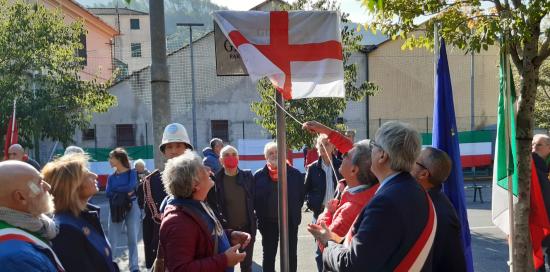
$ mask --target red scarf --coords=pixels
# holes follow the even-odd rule
[[[272,181],[277,182],[278,180],[278,172],[277,168],[272,168],[269,163],[267,165],[266,163],[269,173],[270,177]]]

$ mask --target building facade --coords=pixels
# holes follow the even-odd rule
[[[82,79],[87,80],[97,79],[100,83],[112,79],[113,73],[113,61],[111,48],[113,43],[114,38],[118,35],[118,31],[101,19],[90,12],[85,8],[73,0],[26,0],[29,2],[42,4],[48,8],[61,10],[67,23],[71,23],[79,20],[83,21],[87,33],[81,38],[84,48],[80,54],[85,60],[85,66],[80,75]]]
[[[150,20],[148,13],[125,8],[90,8],[88,10],[106,22],[121,34],[114,38],[113,49],[113,55],[116,65],[119,69],[120,76],[124,77],[151,64]]]

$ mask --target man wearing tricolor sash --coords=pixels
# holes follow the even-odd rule
[[[322,241],[328,246],[323,253],[324,269],[330,271],[431,271],[431,251],[437,226],[437,221],[434,206],[428,194],[415,180],[409,173],[420,153],[421,144],[418,132],[409,125],[398,122],[386,122],[377,132],[374,140],[369,141],[372,145],[372,163],[371,170],[380,182],[380,186],[372,199],[361,212],[352,228],[352,237],[351,244],[347,246],[328,241]]]
[[[49,241],[57,235],[57,229],[53,220],[43,214],[52,212],[53,208],[52,198],[48,191],[50,187],[41,177],[38,171],[26,163],[12,160],[0,162],[0,262],[2,271],[65,271],[51,247]]]

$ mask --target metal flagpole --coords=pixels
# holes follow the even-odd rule
[[[504,100],[505,124],[505,150],[507,156],[506,163],[507,176],[508,180],[508,184],[509,210],[508,208],[509,216],[510,233],[509,236],[509,262],[510,272],[514,272],[514,265],[513,261],[514,257],[514,224],[513,191],[513,175],[510,175],[510,166],[514,169],[514,165],[510,165],[510,142],[513,139],[510,139],[510,117],[513,116],[511,110],[515,109],[510,106],[511,93],[510,92],[510,86],[511,82],[510,77],[510,70],[508,58],[508,46],[505,39],[505,48],[504,63],[506,71],[506,94]]]
[[[11,145],[13,143],[13,139],[15,127],[16,113],[16,98],[14,98],[13,107],[12,119],[11,130],[10,141],[9,145]]]
[[[279,222],[280,244],[280,266],[281,272],[285,272],[289,271],[289,256],[288,247],[289,243],[288,226],[288,211],[287,178],[286,155],[286,123],[283,109],[276,107],[277,133],[278,163],[278,184]],[[276,91],[276,101],[280,106],[284,105],[282,94],[278,91]]]
[[[438,23],[435,23],[434,28],[434,93],[435,91],[435,85],[437,81],[437,70],[439,58],[439,40],[438,27],[439,29]],[[434,95],[435,97],[435,92]]]

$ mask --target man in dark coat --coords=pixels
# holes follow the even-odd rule
[[[318,160],[308,165],[305,180],[305,190],[307,202],[306,201],[307,206],[313,213],[313,218],[316,222],[318,215],[322,213],[327,202],[334,198],[336,187],[338,182],[342,177],[338,171],[342,162],[334,156],[332,154],[334,150],[334,146],[328,141],[328,137],[324,134],[320,134],[317,139],[316,146],[319,156]]]
[[[252,264],[253,250],[257,226],[256,217],[254,210],[254,203],[255,189],[253,173],[249,170],[243,170],[238,167],[239,158],[237,149],[230,145],[226,145],[220,152],[220,160],[222,167],[222,171],[218,171],[215,176],[215,185],[210,191],[208,195],[208,202],[210,206],[218,209],[218,211],[213,209],[216,215],[224,228],[249,233],[251,237],[251,241],[245,249],[246,255],[245,259],[240,264],[241,271],[246,272],[252,271]]]
[[[550,137],[543,134],[537,134],[533,136],[532,147],[532,156],[535,169],[533,169],[537,174],[539,181],[539,185],[547,214],[550,210],[550,196],[548,196],[548,192],[550,192],[550,183],[548,183],[549,173],[549,168],[547,162],[550,156]],[[535,261],[535,266],[540,266],[534,268],[539,272],[546,271],[545,265],[543,260],[539,261],[541,259],[545,258],[549,266],[550,264],[550,236],[546,236],[541,243],[543,253],[541,254],[546,256],[535,256],[540,258]],[[538,247],[538,245],[534,245],[534,249]],[[533,239],[532,235],[533,242],[537,242]]]
[[[8,149],[8,159],[11,160],[16,160],[20,161],[25,162],[34,167],[36,170],[41,171],[41,167],[39,163],[33,159],[28,156],[25,152],[23,147],[19,144],[12,144]]]
[[[254,174],[255,186],[255,198],[254,205],[258,222],[258,229],[262,235],[263,257],[262,267],[264,272],[271,272],[275,271],[275,259],[277,251],[279,238],[278,211],[278,166],[277,143],[271,142],[264,147],[264,153],[267,162],[265,166]],[[291,272],[296,272],[297,268],[297,251],[298,227],[301,222],[301,210],[304,200],[304,188],[303,175],[296,169],[287,164],[287,189],[289,252],[289,264]]]
[[[159,209],[163,200],[167,195],[164,190],[164,186],[161,177],[163,173],[157,169],[145,178],[138,188],[138,202],[141,208],[145,210],[145,214],[143,220],[143,236],[146,264],[147,269],[151,268],[156,257],[156,252],[158,247],[160,223],[162,214]],[[184,126],[178,123],[173,123],[165,127],[161,144],[159,148],[167,160],[183,154],[188,149],[194,150]]]
[[[461,225],[453,205],[447,197],[442,191],[442,185],[446,180],[451,172],[452,162],[448,155],[443,151],[439,149],[431,147],[426,147],[421,153],[412,169],[411,173],[423,188],[427,190],[431,198],[435,208],[437,216],[437,228],[433,248],[432,271],[454,271],[459,272],[466,271],[466,263],[460,235]]]
[[[396,270],[405,271],[431,271],[431,250],[436,229],[435,213],[430,198],[424,190],[409,173],[419,154],[421,146],[419,133],[409,125],[398,122],[387,122],[378,129],[375,138],[376,142],[371,139],[372,151],[372,163],[371,170],[381,183],[373,198],[361,212],[351,230],[350,243],[338,244],[331,241],[329,236],[323,234],[331,232],[325,226],[309,225],[308,230],[313,233],[317,231],[320,235],[315,235],[319,241],[327,246],[323,253],[323,262],[326,271],[392,271]]]

